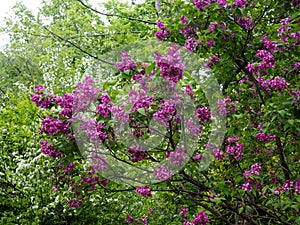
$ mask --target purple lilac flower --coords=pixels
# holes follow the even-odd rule
[[[160,21],[157,24],[158,28],[162,31],[158,32],[155,33],[156,38],[160,41],[164,41],[165,40],[169,37],[170,33],[171,33],[169,29],[166,29],[164,24]]]
[[[202,131],[203,126],[201,125],[200,125],[197,127],[195,122],[194,121],[189,119],[186,124],[188,130],[188,134],[193,137],[196,138],[197,138]]]
[[[265,40],[264,42],[264,46],[267,47],[265,48],[271,52],[275,52],[275,51],[277,47],[277,43],[269,40]]]
[[[275,139],[275,135],[272,135],[272,136],[267,133],[264,132],[256,134],[256,137],[257,139],[266,143],[268,143],[273,140]]]
[[[193,219],[193,225],[205,225],[209,223],[209,220],[207,216],[204,211],[200,211],[202,212],[199,212],[197,217]]]
[[[131,59],[127,52],[122,52],[122,62],[116,62],[115,65],[120,72],[123,72],[127,70],[132,70],[136,68],[137,66],[137,64],[133,61],[132,57]]]
[[[288,88],[289,85],[284,78],[276,77],[274,79],[270,81],[270,86],[275,89],[275,90],[280,91],[284,89]]]
[[[49,109],[52,103],[52,98],[50,97],[46,97],[44,91],[45,93],[45,88],[42,86],[39,85],[35,87],[35,91],[36,95],[32,94],[31,101],[36,103],[36,106],[40,108]]]
[[[185,219],[183,225],[193,225],[190,221],[186,220]]]
[[[187,218],[187,214],[188,210],[186,207],[182,207],[180,212],[180,216],[184,217],[182,218]]]
[[[209,62],[208,60],[205,64],[206,67],[212,69],[213,65],[215,65],[219,62],[220,58],[216,56],[211,56],[209,60]]]
[[[129,215],[126,217],[126,222],[129,224],[133,224],[134,223],[134,219],[133,216]]]
[[[170,170],[169,172],[168,166],[164,164],[162,165],[158,165],[156,169],[155,169],[153,173],[155,177],[159,180],[164,181],[168,180],[173,174]]]
[[[274,194],[279,195],[280,193],[280,188],[276,188],[274,191]]]
[[[69,125],[71,125],[67,122],[63,122],[58,119],[52,119],[52,117],[50,116],[46,116],[46,117],[42,122],[42,126],[40,130],[49,136],[53,136],[57,134],[57,133],[68,134],[70,131]]]
[[[128,152],[132,154],[133,155],[131,159],[132,162],[137,162],[142,160],[146,158],[147,156],[146,152],[143,150],[141,146],[133,146],[134,147],[130,147],[128,150]]]
[[[240,18],[238,16],[236,20],[239,25],[243,28],[247,30],[252,29],[253,24],[252,23],[251,17],[249,16],[248,18],[244,17]]]
[[[184,148],[177,148],[174,152],[170,152],[170,154],[168,158],[169,163],[176,166],[180,166],[184,163],[185,159],[185,154],[184,156],[185,150]]]
[[[209,5],[210,7],[210,2],[212,1],[208,0],[194,0],[194,5],[197,7],[198,11],[205,10]]]
[[[221,7],[228,5],[227,4],[226,0],[217,0],[218,5]]]
[[[247,2],[247,0],[235,0],[235,1],[232,5],[232,6],[236,6],[240,8],[245,8],[245,6]]]
[[[53,185],[52,187],[52,191],[55,192],[57,191],[57,189],[56,185]]]
[[[186,86],[185,92],[184,90],[184,94],[188,94],[186,95],[190,96],[191,100],[194,100],[194,95],[192,86],[189,84]]]
[[[68,205],[71,207],[75,208],[79,207],[82,203],[82,200],[70,200],[69,202],[68,200]]]
[[[203,155],[202,154],[198,154],[194,156],[193,159],[193,160],[197,161],[203,158]]]
[[[195,41],[192,37],[188,37],[186,40],[187,40],[187,42],[184,46],[184,49],[189,51],[194,52],[195,48],[200,44],[200,41],[196,40]]]
[[[197,115],[196,116],[197,119],[203,122],[209,122],[209,121],[211,117],[211,115],[208,109],[206,108],[208,107],[203,106],[205,107],[201,107],[196,110]]]
[[[129,114],[124,110],[122,106],[112,106],[111,108],[112,118],[116,120],[121,121],[121,125],[124,125],[130,121]]]
[[[262,61],[267,62],[273,62],[274,60],[274,56],[269,52],[265,50],[258,50],[256,56],[260,58]]]
[[[244,145],[238,142],[238,137],[236,136],[232,137],[227,139],[229,140],[227,140],[229,144],[226,148],[225,151],[230,155],[234,156],[234,158],[241,158],[242,156],[242,152]]]
[[[218,26],[218,22],[210,22],[210,25],[208,27],[209,31],[213,33],[214,32],[216,27]]]
[[[138,186],[136,189],[136,193],[140,194],[142,197],[152,197],[151,191],[150,187],[146,186],[142,187],[143,186]]]
[[[224,152],[220,151],[220,149],[218,148],[213,148],[211,151],[211,152],[214,156],[216,160],[220,160],[225,157],[225,156]]]
[[[215,42],[216,41],[212,38],[208,40],[207,43],[207,48],[210,49]]]
[[[294,186],[293,182],[290,180],[286,180],[286,183],[282,186],[281,190],[283,191],[281,192],[289,191],[291,187],[292,189]]]
[[[96,106],[96,113],[105,117],[109,117],[110,113],[110,108],[105,104],[100,104]]]
[[[148,225],[147,218],[146,216],[142,216],[141,218],[144,225]]]
[[[180,54],[180,50],[178,46],[174,44],[171,44],[170,48],[169,48],[167,57],[163,56],[163,55],[156,51],[155,54],[156,65],[160,68],[160,73],[164,79],[165,78],[168,81],[173,81],[171,82],[177,83],[179,79],[183,77],[184,70],[185,68],[185,64],[182,60]]]
[[[300,195],[300,177],[295,183],[295,190],[296,194]]]
[[[97,153],[93,152],[91,154],[92,163],[91,168],[93,174],[97,172],[99,172],[99,173],[106,169],[108,164],[107,163],[107,162],[104,156],[101,155]]]
[[[261,168],[261,164],[257,163],[256,163],[252,165],[250,170],[248,170],[245,172],[244,172],[243,176],[246,178],[250,178],[248,177],[252,174],[259,175],[259,172]]]
[[[90,76],[86,76],[85,80],[82,84],[81,82],[77,84],[76,88],[73,92],[73,97],[74,95],[73,102],[73,106],[74,110],[78,112],[83,110],[87,110],[88,109],[89,103],[93,103],[96,102],[98,94],[100,91],[98,88],[94,87],[94,81]]]
[[[166,102],[162,105],[158,106],[159,110],[153,114],[153,117],[155,121],[163,123],[166,126],[170,125],[168,123],[176,114],[176,107],[172,104]]]

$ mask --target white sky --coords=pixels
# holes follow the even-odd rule
[[[10,15],[12,15],[12,11],[11,9],[15,4],[17,2],[23,2],[29,10],[30,10],[35,14],[37,13],[41,0],[0,0],[0,27],[4,26],[5,24],[4,19]],[[7,35],[0,33],[0,51],[3,49],[4,45],[8,43],[9,41],[8,35]],[[90,0],[88,1],[92,4],[95,9],[99,2],[101,2],[108,1],[106,0]],[[144,0],[139,0],[136,2],[141,2]],[[127,0],[123,0],[125,1]]]

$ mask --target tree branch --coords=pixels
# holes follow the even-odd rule
[[[43,26],[40,24],[42,27],[43,28],[51,34],[59,39],[64,41],[68,43],[82,52],[95,59],[101,62],[106,63],[112,65],[114,65],[114,63],[101,59],[96,56],[95,56],[83,49],[79,46],[72,42],[67,39],[64,38],[53,32],[47,28]]]
[[[130,20],[135,21],[142,22],[147,24],[156,25],[157,23],[152,21],[148,21],[136,18],[131,17],[127,17],[119,15],[106,13],[101,12],[87,5],[83,2],[80,0],[76,0],[79,2],[85,7],[90,10],[98,14],[105,16],[116,17]]]

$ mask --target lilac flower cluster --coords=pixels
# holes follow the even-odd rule
[[[202,106],[204,107],[197,108],[196,113],[197,113],[196,117],[198,121],[199,120],[203,122],[209,122],[209,121],[211,117],[210,111],[206,108],[208,107]]]
[[[275,139],[275,135],[270,135],[267,133],[264,132],[256,134],[256,137],[257,139],[266,143],[270,143],[269,142],[274,140]]]
[[[219,62],[220,58],[216,56],[211,56],[209,60],[209,62],[208,60],[205,64],[206,67],[212,69],[213,65],[215,65]]]
[[[91,154],[92,163],[91,167],[91,171],[93,174],[102,172],[104,170],[107,168],[108,164],[105,158],[105,157],[100,154],[93,152]]]
[[[69,206],[75,208],[79,207],[82,203],[82,200],[78,199],[79,200],[69,200],[68,203]]]
[[[210,6],[211,0],[194,0],[194,5],[197,7],[198,11],[205,10],[206,10],[206,8]]]
[[[129,114],[124,110],[122,106],[112,106],[111,108],[112,118],[116,120],[121,121],[121,125],[124,125],[130,121]]]
[[[134,105],[131,110],[131,112],[134,112],[141,108],[144,108],[146,110],[155,99],[154,97],[145,97],[138,99],[134,104]]]
[[[48,145],[48,141],[43,140],[43,141],[40,142],[42,148],[42,152],[47,155],[54,159],[59,158],[61,157],[62,153],[63,152],[60,152],[56,150],[55,151],[54,145],[50,144],[51,145]]]
[[[196,24],[194,26],[190,27],[189,23],[187,22],[187,18],[181,15],[180,20],[184,25],[184,28],[181,28],[179,29],[182,35],[183,34],[185,37],[187,42],[184,46],[184,50],[185,49],[192,52],[194,51],[195,47],[196,47],[201,43],[197,40],[194,39],[198,37],[196,31],[198,27]]]
[[[290,85],[284,78],[276,77],[272,80],[268,79],[262,80],[264,79],[260,76],[256,79],[265,90],[270,91],[270,87],[276,90],[277,91],[282,91],[284,89],[288,88],[289,84]]]
[[[67,94],[63,94],[65,95],[61,97],[56,97],[55,99],[57,104],[61,107],[65,109],[66,108],[72,108],[73,106],[74,96],[72,94],[66,93]]]
[[[140,194],[142,197],[152,197],[151,191],[150,187],[146,186],[142,187],[143,186],[138,186],[136,189],[136,193]]]
[[[278,29],[277,32],[278,30],[278,38],[282,38],[283,43],[284,42],[288,42],[288,36],[284,33],[287,31],[291,30],[291,28],[293,27],[289,26],[290,21],[291,23],[291,18],[290,16],[286,18],[281,20],[281,25]]]
[[[94,87],[94,81],[90,76],[86,76],[85,80],[82,84],[81,82],[77,84],[76,88],[73,92],[74,98],[74,104],[73,109],[77,112],[84,110],[84,111],[88,109],[89,103],[93,103],[96,102],[98,94],[100,91],[98,88]]]
[[[261,164],[257,163],[256,163],[252,165],[250,170],[245,171],[243,175],[245,178],[250,178],[248,177],[252,174],[259,175],[259,172],[261,168]]]
[[[248,178],[246,182],[239,187],[245,191],[250,192],[253,190],[253,185],[257,184],[258,183],[258,179],[254,178],[256,179]]]
[[[272,52],[276,52],[275,51],[277,47],[277,43],[269,40],[265,40],[264,43],[264,45],[268,51]]]
[[[165,25],[160,21],[158,22],[157,23],[158,28],[162,31],[160,31],[155,33],[156,38],[160,41],[164,41],[165,40],[169,37],[170,33],[171,33],[169,29],[166,29]]]
[[[241,8],[245,8],[245,4],[246,5],[248,0],[235,0],[233,4],[232,5],[232,6]]]
[[[73,167],[75,167],[76,163],[75,165],[75,162],[69,162],[67,166],[65,166],[60,162],[59,161],[58,167],[61,167],[62,170],[67,173],[72,171]]]
[[[197,127],[196,123],[193,120],[189,119],[188,121],[187,119],[186,125],[188,132],[189,135],[195,138],[197,138],[202,131],[203,126],[201,124]]]
[[[242,156],[242,152],[244,145],[238,142],[238,137],[236,136],[235,136],[228,138],[227,141],[229,144],[225,149],[225,150],[228,154],[233,156],[235,158],[241,158]]]
[[[200,211],[202,212],[199,212],[196,218],[194,218],[192,222],[193,222],[193,225],[205,225],[209,223],[209,220],[205,212],[204,211]]]
[[[220,149],[219,148],[215,148],[211,150],[211,152],[214,156],[216,160],[220,160],[225,157],[225,156],[224,152],[220,151]]]
[[[217,0],[218,5],[221,7],[228,5],[227,4],[226,0]]]
[[[156,50],[155,55],[156,64],[160,69],[160,73],[164,79],[165,78],[168,81],[173,81],[171,82],[177,83],[179,79],[183,77],[184,70],[185,68],[185,64],[182,60],[180,54],[180,50],[178,46],[174,44],[171,44],[166,57],[162,55],[158,52]]]
[[[108,105],[104,104],[100,104],[96,106],[96,113],[105,117],[109,117],[110,115],[110,107],[109,109]]]
[[[134,219],[133,216],[129,215],[126,217],[126,222],[129,224],[133,224],[134,223]]]
[[[194,156],[193,155],[193,160],[196,161],[197,161],[203,158],[203,155],[202,154],[198,154]]]
[[[215,42],[216,41],[212,38],[210,39],[206,42],[207,44],[207,48],[210,49]]]
[[[274,89],[278,91],[280,91],[284,89],[288,88],[288,87],[290,84],[286,82],[285,78],[275,77],[274,79],[270,81],[270,86]]]
[[[236,111],[236,106],[237,102],[235,101],[232,103],[230,98],[228,97],[224,98],[223,100],[221,99],[218,100],[218,107],[220,114],[220,115],[224,116],[226,115],[230,115],[231,113]],[[230,104],[231,103],[233,104]]]
[[[236,18],[236,22],[243,28],[247,30],[252,29],[253,27],[253,23],[250,16],[247,17],[249,18],[243,17],[242,18],[238,17]]]
[[[281,190],[283,191],[281,192],[289,191],[292,187],[293,189],[294,185],[292,181],[290,180],[286,180],[286,183],[282,186]]]
[[[186,207],[182,207],[180,212],[180,216],[184,217],[182,218],[187,218],[187,214],[188,210]]]
[[[116,62],[115,65],[120,72],[123,72],[127,70],[134,70],[137,66],[137,65],[132,58],[130,58],[129,54],[126,52],[122,52],[122,62]]]
[[[31,101],[36,103],[36,106],[40,108],[49,109],[53,101],[54,100],[50,97],[45,97],[45,92],[44,94],[45,89],[44,87],[39,85],[35,87],[35,91],[36,95],[32,94]]]
[[[84,131],[89,139],[91,141],[96,145],[97,145],[104,142],[108,137],[107,133],[105,131],[105,124],[103,123],[97,123],[97,121],[95,120],[86,120],[85,122],[84,120],[80,127],[81,131]]]
[[[210,22],[210,25],[208,26],[208,30],[213,33],[214,32],[216,27],[218,26],[218,22]]]
[[[262,61],[266,62],[270,62],[274,61],[274,57],[269,51],[263,50],[258,50],[256,56],[262,60]]]
[[[300,97],[300,90],[297,88],[295,88],[291,90],[291,92],[294,96],[292,100],[292,102],[296,102],[299,101]]]
[[[169,163],[176,166],[180,166],[184,163],[185,159],[185,154],[184,156],[185,150],[184,148],[177,148],[174,152],[170,152],[168,159]]]
[[[133,155],[131,159],[132,162],[137,162],[142,160],[146,158],[147,156],[146,152],[143,150],[141,146],[133,146],[134,147],[130,147],[128,150],[128,152],[132,154]]]
[[[300,195],[300,178],[296,181],[295,186],[295,190],[296,194]]]
[[[61,133],[66,135],[67,134],[70,132],[69,126],[70,126],[69,122],[63,122],[58,119],[52,119],[52,117],[50,116],[46,116],[46,117],[42,122],[42,126],[40,130],[45,133],[49,136],[53,136],[57,134],[57,133]]]
[[[194,95],[192,86],[189,84],[186,86],[185,92],[184,90],[184,94],[188,94],[186,95],[190,96],[191,100],[194,100]]]
[[[164,165],[158,165],[156,169],[154,170],[153,174],[156,178],[157,179],[162,181],[166,181],[167,180],[173,175],[172,171],[169,171],[169,169],[167,165],[163,164]]]
[[[246,67],[246,68],[249,72],[253,72],[254,74],[258,74],[259,71],[263,71],[266,69],[273,68],[276,64],[275,60],[274,62],[274,57],[269,51],[265,50],[258,50],[256,56],[262,60],[262,62],[260,63],[249,63]]]
[[[162,123],[166,126],[169,126],[168,122],[172,120],[172,119],[176,114],[176,107],[174,105],[167,102],[164,102],[163,105],[160,105],[158,106],[159,110],[153,114],[153,117],[155,121]]]
[[[96,113],[101,115],[105,117],[109,117],[110,115],[111,110],[110,109],[110,104],[109,106],[110,100],[111,100],[109,95],[106,93],[104,93],[97,99],[100,100],[101,104],[97,105],[96,108]]]

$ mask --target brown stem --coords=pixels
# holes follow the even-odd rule
[[[284,175],[286,180],[290,180],[290,173],[291,173],[287,164],[284,156],[283,149],[280,138],[278,137],[275,138],[278,152],[280,159],[280,163],[282,167]]]

